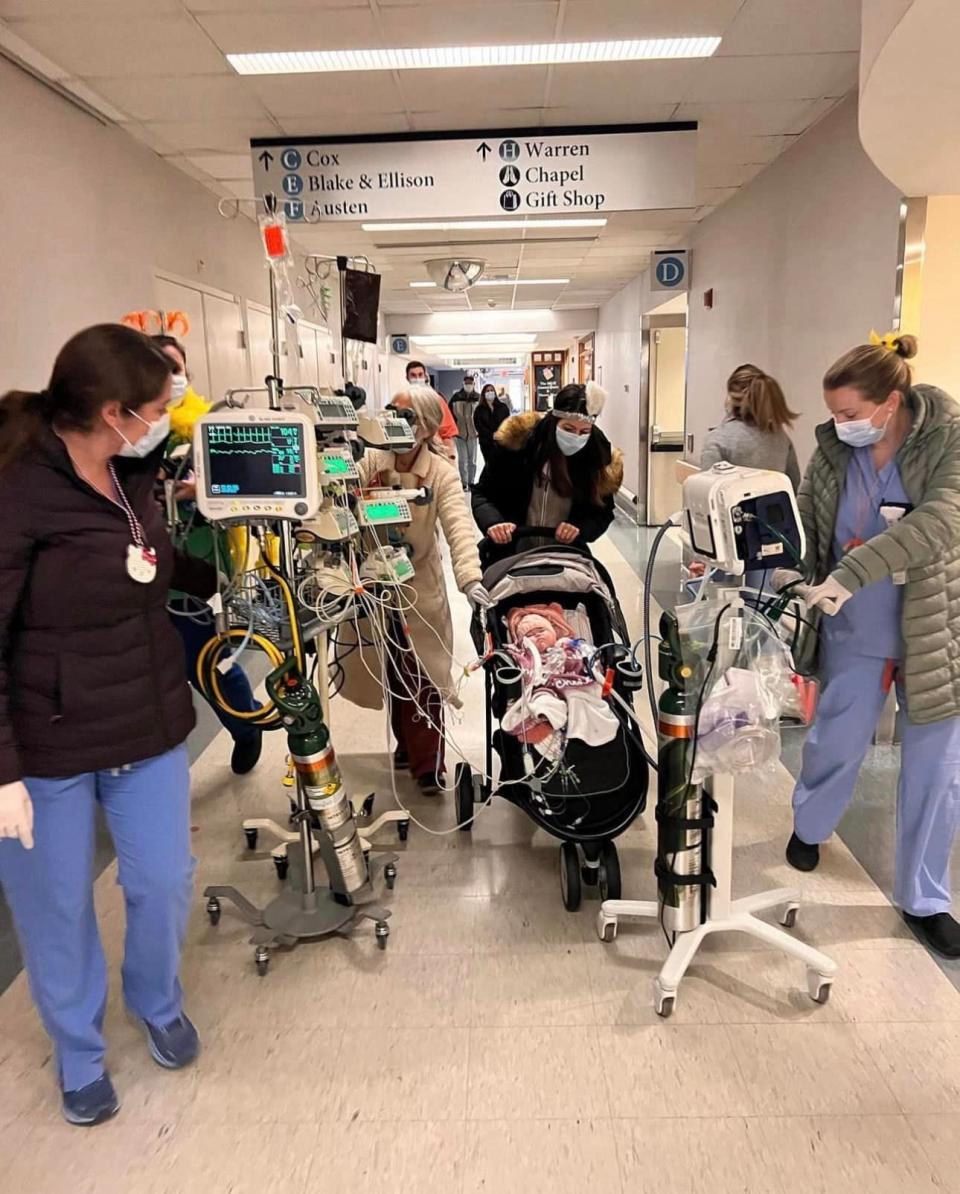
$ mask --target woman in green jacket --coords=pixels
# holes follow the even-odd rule
[[[960,957],[960,926],[950,914],[950,858],[960,803],[960,406],[935,387],[912,385],[908,360],[917,351],[914,337],[891,335],[852,350],[834,364],[824,378],[824,398],[833,419],[818,428],[818,446],[801,487],[799,502],[807,540],[805,571],[814,584],[796,590],[822,612],[821,667],[824,685],[816,720],[805,746],[802,772],[794,794],[795,831],[787,847],[787,860],[799,870],[812,871],[819,863],[819,845],[833,834],[848,804],[890,686],[896,682],[904,716],[897,812],[895,903],[931,948],[948,957]]]

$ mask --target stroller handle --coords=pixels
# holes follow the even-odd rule
[[[539,526],[518,526],[511,536],[511,541],[534,537],[551,537],[555,536],[557,527]],[[493,543],[494,541],[489,538],[489,534],[484,536],[485,541]]]

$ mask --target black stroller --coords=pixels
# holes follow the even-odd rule
[[[599,648],[598,664],[613,676],[613,689],[627,704],[640,685],[640,672],[630,656],[628,635],[609,574],[586,548],[552,542],[489,564],[494,547],[487,539],[481,546],[485,586],[494,604],[474,616],[471,633],[479,654],[485,657],[486,706],[485,773],[491,777],[494,748],[501,760],[500,781],[496,793],[518,806],[541,827],[560,840],[560,879],[564,906],[572,912],[580,907],[583,884],[598,887],[601,900],[621,898],[620,864],[614,841],[645,809],[649,779],[648,763],[637,726],[623,707],[608,697],[607,703],[619,722],[616,738],[602,746],[591,746],[573,736],[566,740],[560,761],[549,762],[533,746],[501,728],[493,729],[521,693],[520,671],[504,666],[504,656],[489,655],[509,642],[504,616],[509,608],[543,602],[559,602],[580,636]],[[475,803],[487,802],[492,793],[465,762],[456,769],[457,820],[465,831],[471,829]],[[518,528],[515,539],[554,537],[552,528]]]

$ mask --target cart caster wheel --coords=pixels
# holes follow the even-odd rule
[[[361,813],[364,818],[370,818],[373,814],[375,798],[375,793],[370,793],[363,802]]]
[[[613,900],[620,900],[622,892],[622,885],[620,863],[616,847],[612,840],[604,843],[601,849],[598,881],[600,901]]]
[[[404,843],[408,840],[410,824],[409,820],[403,820],[396,823],[399,840]]]
[[[472,769],[467,763],[461,763],[456,766],[455,784],[457,824],[462,832],[468,832],[472,829],[474,810],[474,787]]]
[[[269,951],[264,947],[258,947],[255,953],[255,964],[257,972],[260,977],[266,977],[269,968],[270,958]]]
[[[384,869],[384,876],[386,885],[388,889],[393,890],[395,886],[397,875],[397,869],[395,864],[389,862]]]
[[[599,882],[599,866],[592,866],[584,864],[581,868],[581,878],[583,886],[592,887],[596,887]]]
[[[245,828],[244,831],[248,850],[255,851],[258,843],[258,828]]]
[[[279,856],[274,858],[274,863],[277,877],[281,882],[286,880],[289,868],[289,858],[286,856]]]
[[[375,927],[375,934],[378,947],[382,950],[386,949],[388,939],[390,932],[388,923],[384,921],[377,921]]]
[[[560,849],[560,880],[563,903],[566,910],[573,912],[578,910],[581,906],[582,892],[579,857],[576,845],[571,842],[563,842]]]
[[[676,999],[676,993],[669,993],[665,991],[660,987],[658,982],[654,983],[654,1007],[656,1014],[660,1017],[665,1019],[670,1017],[674,1010]]]
[[[796,926],[799,907],[797,904],[788,904],[783,911],[780,922],[785,928],[792,929]]]
[[[598,937],[605,943],[611,943],[616,939],[618,926],[617,921],[608,919],[602,913],[598,915],[597,926]]]
[[[219,900],[212,896],[208,898],[206,905],[206,911],[211,925],[215,927],[219,923],[221,915],[221,906]]]
[[[807,978],[808,992],[812,1000],[819,1005],[825,1005],[829,1000],[833,981],[832,977],[822,975],[814,971],[808,971]]]

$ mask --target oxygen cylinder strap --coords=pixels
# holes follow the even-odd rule
[[[716,803],[709,795],[704,794],[704,802],[708,810],[707,814],[697,819],[688,819],[677,817],[666,812],[658,804],[655,809],[655,819],[660,824],[666,824],[681,829],[712,829],[715,824],[715,815],[719,809]]]
[[[657,858],[655,862],[655,873],[658,879],[667,885],[682,886],[715,887],[717,882],[713,872],[707,871],[699,874],[687,875],[679,875],[669,869],[661,859]]]

